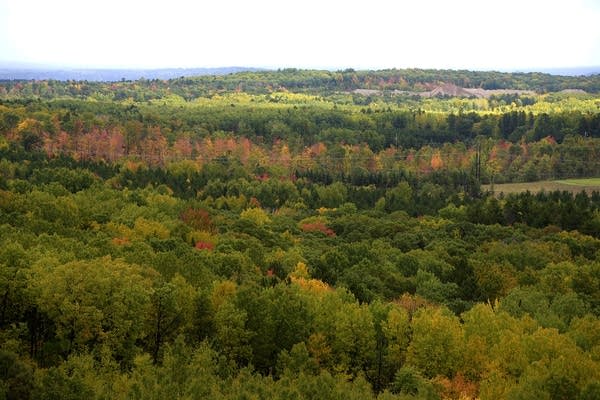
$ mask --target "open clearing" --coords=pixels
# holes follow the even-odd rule
[[[581,179],[570,179],[551,181],[543,181],[519,183],[494,184],[493,191],[496,194],[505,193],[503,194],[515,193],[519,193],[527,191],[534,192],[547,191],[553,191],[557,190],[562,191],[568,191],[574,193],[585,191],[589,193],[593,191],[600,191],[600,178],[585,178]],[[482,185],[482,190],[492,190],[491,185]]]

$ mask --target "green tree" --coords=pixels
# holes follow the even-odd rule
[[[325,207],[332,208],[338,207],[343,204],[347,201],[347,189],[345,185],[341,182],[335,182],[330,185],[326,186],[317,186],[317,191],[319,198],[319,204]]]
[[[220,398],[221,394],[220,385],[221,381],[218,376],[218,355],[206,342],[202,343],[195,349],[186,346],[182,338],[178,338],[174,343],[166,346],[162,363],[158,365],[153,364],[150,356],[146,354],[137,357],[130,377],[126,383],[125,388],[126,394],[121,398],[132,399],[156,400],[169,398],[176,399],[195,399]]]
[[[148,321],[149,327],[150,350],[154,361],[156,364],[163,343],[191,329],[195,300],[195,291],[180,275],[176,275],[170,282],[163,284],[155,289],[151,296],[151,308]]]
[[[253,365],[260,371],[264,373],[271,373],[281,351],[290,351],[295,344],[305,341],[309,337],[312,320],[305,297],[297,285],[287,285],[282,282],[273,287],[262,290],[254,301],[248,300],[245,296],[239,299],[248,314],[248,326],[254,334],[251,340],[253,352]],[[244,296],[248,295],[252,292],[245,292]]]
[[[392,305],[386,319],[382,325],[382,331],[386,339],[388,347],[386,356],[388,365],[391,370],[397,370],[405,363],[410,337],[410,324],[408,312],[403,308],[396,305]]]
[[[34,378],[34,368],[27,361],[22,359],[15,353],[2,349],[0,352],[0,398],[11,400],[27,399],[30,397]]]
[[[410,213],[412,210],[411,206],[413,203],[413,192],[411,187],[406,181],[402,181],[394,188],[387,190],[385,196],[385,207],[386,211],[390,212],[402,210]]]
[[[144,271],[139,267],[107,257],[85,261],[76,261],[48,268],[37,266],[30,281],[30,291],[38,309],[49,316],[56,326],[56,337],[65,354],[69,354],[75,350],[88,348],[92,350],[100,344],[106,344],[126,362],[132,361],[135,351],[136,343],[145,337],[144,321],[149,310],[153,275],[151,271]]]
[[[337,364],[336,368],[355,377],[361,373],[366,373],[373,368],[377,345],[375,328],[373,318],[367,305],[360,305],[356,303],[347,303],[342,306],[335,315],[334,322],[335,325],[333,334],[332,347]]]
[[[411,323],[412,331],[412,340],[408,348],[407,362],[417,367],[429,378],[439,375],[451,377],[462,368],[465,349],[464,344],[464,334],[463,329],[457,317],[453,315],[445,308],[432,308],[428,307],[419,309],[415,314]]]
[[[252,355],[252,348],[249,343],[254,333],[246,328],[248,316],[246,311],[237,307],[234,303],[232,299],[226,299],[217,308],[214,313],[213,324],[214,322],[214,334],[213,338],[216,349],[230,361],[233,366],[242,366],[248,363]]]
[[[8,242],[3,242],[0,248],[0,328],[4,328],[10,323],[18,321],[27,307],[27,297],[25,289],[27,282],[27,268],[28,258],[25,250],[20,243]]]

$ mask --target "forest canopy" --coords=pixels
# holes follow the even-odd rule
[[[484,191],[482,184],[600,176],[600,78],[485,72],[412,70],[364,71],[311,71],[290,69],[175,79],[110,82],[58,81],[0,81],[0,399],[88,398],[331,398],[428,399],[599,398],[600,386],[600,192],[563,191],[501,194]],[[508,90],[479,97],[455,89]]]

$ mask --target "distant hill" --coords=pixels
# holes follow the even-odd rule
[[[184,76],[219,75],[224,75],[241,72],[253,72],[263,70],[258,68],[240,67],[196,68],[176,68],[154,69],[95,69],[73,68],[58,68],[26,67],[20,68],[12,65],[6,66],[0,65],[0,80],[56,80],[65,81],[69,80],[86,81],[106,81],[111,82],[125,80],[137,80],[141,78],[150,79],[172,79]]]
[[[587,67],[582,67],[560,68],[542,68],[534,70],[514,71],[506,71],[509,72],[540,72],[549,74],[553,75],[568,76],[587,76],[596,74],[600,74],[600,66],[591,66]]]
[[[176,94],[187,100],[216,93],[242,91],[252,94],[268,94],[274,91],[286,91],[316,94],[329,94],[354,91],[358,94],[371,95],[385,92],[396,94],[417,95],[425,97],[488,97],[492,95],[531,95],[535,93],[559,92],[565,90],[578,93],[600,93],[600,74],[581,76],[562,76],[536,72],[522,73],[505,73],[494,71],[399,69],[371,71],[357,71],[350,69],[340,71],[318,70],[305,70],[290,68],[275,70],[239,67],[215,68],[130,70],[126,69],[45,69],[23,66],[19,68],[12,66],[3,68],[0,63],[0,88],[13,97],[37,95],[49,98],[58,94],[67,95],[88,96],[93,93],[102,93],[112,97],[118,92],[117,98],[135,97],[145,90],[144,99],[157,98],[170,94]],[[42,80],[53,80],[52,85],[37,85]],[[51,86],[52,90],[47,90],[46,86]]]

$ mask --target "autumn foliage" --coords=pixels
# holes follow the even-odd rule
[[[433,170],[437,170],[441,169],[444,165],[440,152],[436,152],[432,157],[431,162],[431,167]]]
[[[445,400],[477,400],[479,392],[478,384],[467,379],[460,372],[452,378],[441,376],[436,377],[434,381],[441,389],[441,398]]]
[[[214,248],[214,244],[209,242],[198,241],[195,245],[195,249],[201,250],[205,250],[212,251]]]
[[[217,77],[104,83],[27,81],[0,82],[0,399],[90,398],[115,399],[211,398],[378,399],[600,399],[600,194],[590,192],[488,193],[485,182],[528,181],[551,176],[600,176],[600,123],[597,94],[546,93],[525,107],[519,95],[453,99],[351,93],[354,84],[379,89],[416,88],[430,91],[434,81],[417,83],[408,76],[378,77],[378,73],[284,71]],[[463,84],[485,85],[485,77],[460,72]],[[328,86],[309,94],[313,80]],[[589,88],[598,77],[584,78]]]
[[[300,225],[301,230],[305,232],[320,232],[330,237],[334,237],[336,236],[334,231],[330,228],[326,226],[324,222],[318,221],[314,221],[316,222],[307,222]]]
[[[187,208],[181,213],[180,217],[182,221],[194,229],[203,231],[212,232],[214,228],[210,215],[206,210],[200,209],[191,208]]]

